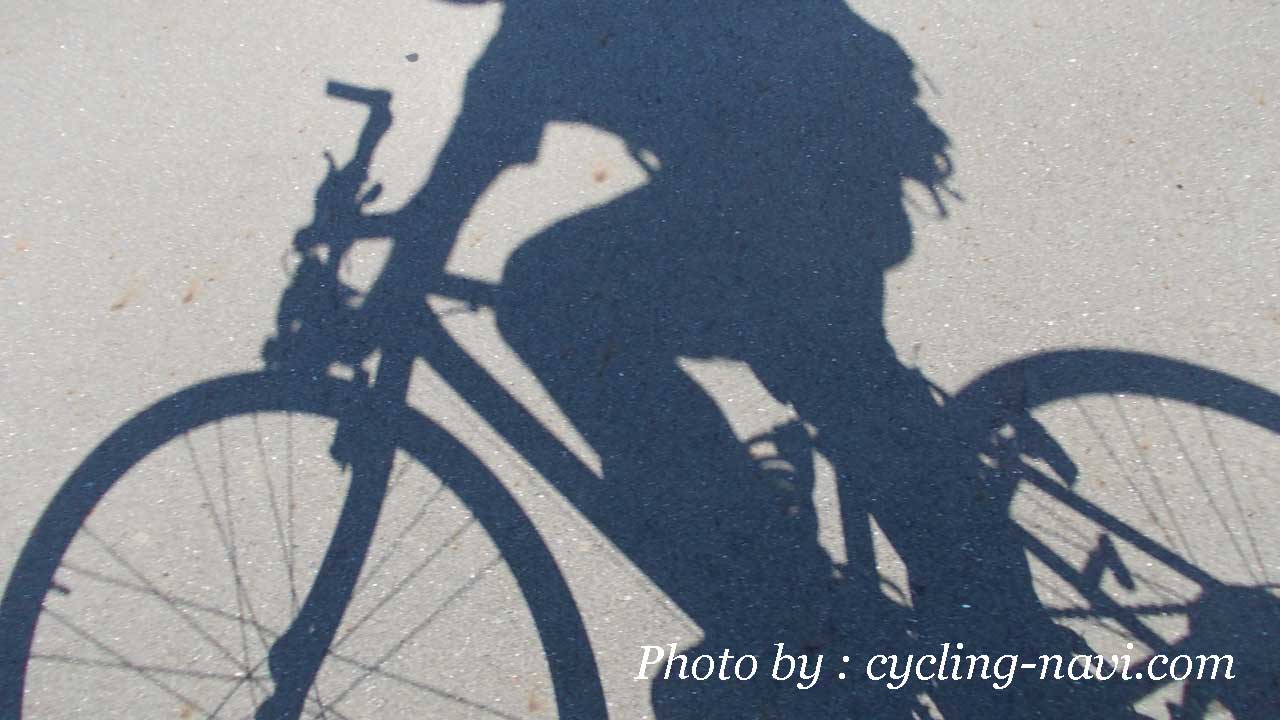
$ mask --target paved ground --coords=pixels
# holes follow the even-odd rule
[[[310,219],[314,188],[325,173],[321,150],[349,154],[363,116],[358,109],[323,96],[327,79],[393,90],[395,125],[379,148],[371,174],[386,185],[376,208],[395,209],[419,187],[458,112],[466,73],[500,23],[500,5],[404,1],[371,5],[62,2],[13,8],[0,34],[3,59],[0,220],[0,469],[0,577],[7,576],[39,515],[62,482],[100,439],[147,405],[199,380],[254,368],[288,277],[280,262],[294,231]],[[1280,134],[1277,121],[1280,8],[1264,2],[1112,2],[1064,7],[1037,1],[997,12],[983,4],[915,1],[859,3],[857,13],[895,38],[915,62],[921,104],[950,137],[956,199],[940,218],[927,191],[907,189],[915,235],[911,257],[888,273],[885,317],[891,344],[947,391],[1000,363],[1055,347],[1102,346],[1152,352],[1218,369],[1280,391]],[[642,643],[696,642],[697,627],[458,399],[438,389],[425,370],[414,382],[415,404],[464,439],[515,492],[554,550],[583,612],[615,717],[648,716],[648,689],[632,679]],[[614,136],[582,124],[547,127],[536,160],[505,172],[468,222],[450,267],[472,277],[498,282],[506,257],[538,228],[645,183],[645,169]],[[507,617],[519,595],[506,575],[465,615],[440,619],[437,639],[474,663],[426,680],[435,691],[520,717],[553,715],[553,702],[534,649],[516,655],[519,638],[534,639],[526,617],[486,631],[485,618]],[[420,621],[413,604],[381,614],[367,652],[335,672],[360,687],[343,708],[353,718],[417,699],[396,680],[356,682],[391,647],[402,677],[432,662],[425,639],[414,655],[393,640]],[[450,327],[590,467],[599,463],[496,333],[488,313],[451,314]],[[689,372],[715,393],[740,435],[757,433],[787,415],[739,365],[689,362]],[[105,543],[137,542],[157,572],[165,572],[164,546],[194,547],[199,537],[171,540],[180,516],[144,495],[125,514],[130,531]],[[183,632],[183,612],[142,604],[110,637],[142,652],[147,637]],[[41,718],[96,707],[91,688],[122,682],[108,673],[85,687],[42,678]],[[123,672],[125,697],[142,699],[160,680],[200,685],[194,678]],[[160,692],[156,712],[190,713],[185,690]],[[351,281],[372,278],[381,259],[376,246],[357,258]],[[184,598],[214,596],[193,560]],[[386,539],[394,555],[444,539]],[[85,610],[95,627],[110,628],[111,609]],[[121,664],[124,656],[94,645],[100,665]],[[196,453],[214,453],[220,439],[206,434]],[[466,555],[486,568],[484,541]],[[309,455],[322,467],[324,444],[317,440]],[[248,434],[234,448],[253,460]],[[820,486],[820,510],[833,502]]]

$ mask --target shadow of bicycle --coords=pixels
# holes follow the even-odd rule
[[[367,302],[354,313],[334,259],[363,235],[358,199],[380,131],[361,136],[343,199],[321,193],[307,243],[334,256],[311,255],[281,305],[280,340],[294,338],[271,372],[219,379],[166,400],[129,422],[73,475],[29,539],[0,606],[5,649],[0,713],[20,717],[24,679],[37,660],[70,670],[127,669],[169,702],[196,697],[192,685],[233,685],[190,707],[215,717],[233,701],[258,717],[340,716],[367,682],[380,680],[475,716],[535,716],[554,705],[561,717],[602,718],[607,712],[588,635],[556,563],[516,501],[454,437],[366,384],[325,375],[335,359],[357,365],[374,350],[425,357],[443,378],[703,631],[687,654],[770,653],[777,643],[828,663],[823,680],[806,690],[789,683],[655,679],[651,697],[656,717],[1029,717],[1131,717],[1140,699],[1175,717],[1202,717],[1216,704],[1241,717],[1264,717],[1279,695],[1264,627],[1276,627],[1275,566],[1268,522],[1279,511],[1259,460],[1280,427],[1280,400],[1264,389],[1172,360],[1107,351],[1048,354],[996,369],[950,399],[897,359],[884,331],[884,273],[912,253],[902,185],[920,183],[945,211],[948,136],[921,109],[911,60],[894,40],[836,1],[794,4],[513,2],[468,80],[462,112],[423,189],[386,227],[397,243]],[[463,220],[500,171],[534,157],[545,126],[556,121],[586,123],[620,136],[651,175],[646,185],[550,226],[524,241],[509,261],[494,306],[502,335],[601,459],[602,479],[575,459],[423,310]],[[1111,683],[916,679],[895,689],[861,677],[873,654],[930,654],[946,643],[991,656],[1114,652],[1132,641],[1144,652],[1235,653],[1241,680],[1188,682],[1150,701]],[[475,678],[422,680],[409,669],[441,668],[427,648],[464,645],[480,625],[513,603],[525,605],[546,667],[546,704],[514,711],[481,701]],[[121,499],[120,537],[90,533],[100,503],[130,470],[167,446],[180,454],[195,484],[174,487],[166,502],[196,502],[201,528],[161,543],[214,548],[182,572],[134,536],[147,515]],[[716,401],[679,363],[686,358],[736,360],[803,420],[767,437],[767,464],[737,437]],[[232,671],[191,675],[136,661],[153,643],[103,639],[114,606],[134,592],[168,605],[170,616],[228,660]],[[818,540],[815,456],[834,468],[844,542],[839,564]],[[57,602],[78,595],[61,577],[97,575],[106,588],[86,625],[58,613]],[[178,573],[188,585],[229,566],[235,581],[195,603],[162,574]],[[251,591],[264,567],[287,570],[288,582],[266,598]],[[370,656],[343,646],[351,633],[376,627],[383,645]],[[370,552],[390,512],[423,536],[395,535]],[[878,568],[888,546],[909,580],[893,587]],[[73,540],[95,547],[103,567],[69,562]],[[492,605],[478,599],[493,567],[508,583]],[[448,549],[473,541],[471,569],[452,568]],[[338,474],[324,483],[296,469],[301,456]],[[321,693],[327,663],[346,668],[349,681]],[[30,638],[57,626],[64,639],[42,650]],[[469,604],[479,613],[467,622],[440,613]],[[255,474],[260,490],[233,487],[237,472]],[[462,505],[454,525],[424,517]],[[1237,565],[1209,562],[1224,547],[1239,556]],[[1241,439],[1244,457],[1223,452],[1222,441]],[[223,436],[229,418],[240,418],[244,435]],[[1206,464],[1165,465],[1197,452]],[[385,567],[400,579],[372,584]],[[257,508],[257,526],[236,514]]]

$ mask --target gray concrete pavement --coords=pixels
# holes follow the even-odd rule
[[[467,72],[501,22],[501,5],[403,1],[386,4],[56,3],[13,8],[0,33],[2,55],[0,173],[0,454],[0,577],[7,577],[36,520],[63,481],[103,437],[152,402],[204,379],[255,368],[288,277],[281,260],[295,230],[311,218],[313,191],[325,172],[322,150],[348,155],[364,117],[359,109],[323,96],[329,78],[392,90],[396,123],[379,148],[371,172],[387,189],[374,208],[396,209],[419,189],[459,110]],[[887,273],[885,321],[892,346],[948,392],[1000,363],[1055,348],[1094,346],[1155,353],[1217,369],[1280,392],[1280,83],[1280,10],[1272,3],[1117,2],[1064,6],[1035,1],[1010,8],[914,0],[858,3],[856,13],[894,38],[914,61],[922,106],[949,135],[955,172],[944,218],[921,187],[906,188],[914,231],[912,255]],[[540,528],[580,606],[614,718],[652,717],[647,683],[633,681],[641,644],[697,643],[699,627],[467,405],[421,366],[412,391],[413,404],[458,435],[506,484]],[[325,682],[359,686],[343,709],[348,717],[409,716],[440,702],[462,716],[554,717],[554,700],[518,590],[498,562],[490,591],[395,655],[397,679],[370,682],[359,672],[419,621],[419,604],[389,605],[358,651]],[[498,283],[507,257],[538,229],[646,183],[646,171],[617,136],[583,124],[548,126],[534,162],[509,168],[482,198],[449,262],[457,273]],[[449,316],[449,328],[589,469],[602,461],[498,333],[491,313],[466,310]],[[119,714],[194,712],[182,698],[209,690],[196,681],[145,706],[155,685],[127,672],[64,685],[57,671],[39,681],[41,717],[96,716],[93,689],[124,688]],[[740,364],[690,359],[687,371],[714,395],[740,437],[762,432],[790,415]],[[123,510],[142,553],[160,573],[180,516],[145,494]],[[182,632],[182,613],[142,603],[120,628],[149,637]],[[1174,513],[1206,545],[1250,534],[1233,525],[1223,537],[1196,520],[1189,495]],[[1240,427],[1224,430],[1262,471],[1276,449]],[[358,285],[375,277],[386,250],[374,242],[354,258],[349,280]],[[214,588],[196,562],[183,580],[186,597],[236,598]],[[829,478],[818,488],[824,538],[837,548]],[[457,649],[457,667],[431,675],[431,643]],[[463,555],[483,570],[494,552],[479,535]],[[100,606],[85,606],[95,623],[111,626],[110,590]],[[1273,515],[1253,541],[1267,551],[1277,546]],[[215,536],[194,531],[181,547],[218,546]],[[175,451],[155,472],[163,479],[186,462]],[[411,570],[401,545],[389,534],[381,546]],[[324,441],[306,451],[318,473],[325,469]],[[122,639],[121,653],[148,650],[140,636]],[[423,549],[442,539],[427,534],[404,541]],[[206,433],[197,452],[215,453],[218,439]],[[121,657],[96,647],[91,658],[110,664]],[[272,531],[262,519],[245,533]],[[425,696],[405,676],[431,685]],[[286,602],[286,587],[264,601]],[[432,587],[406,589],[429,598]]]

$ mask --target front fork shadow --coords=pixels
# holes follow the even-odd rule
[[[340,427],[339,437],[359,432],[360,438],[345,437],[343,445],[350,448],[354,442],[362,449],[353,457],[343,458],[351,461],[352,479],[340,516],[320,568],[303,604],[289,628],[272,645],[268,654],[268,666],[274,686],[273,693],[256,709],[255,720],[296,720],[302,713],[308,693],[312,693],[319,670],[329,652],[364,565],[387,491],[394,450],[389,442],[373,438],[372,433]],[[321,706],[324,700],[316,690],[312,696]]]

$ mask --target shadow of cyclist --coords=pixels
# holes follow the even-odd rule
[[[462,111],[428,181],[405,213],[399,241],[368,302],[391,329],[399,302],[421,297],[477,198],[505,166],[534,159],[547,122],[583,122],[619,135],[651,174],[648,185],[559,223],[524,242],[505,268],[506,302],[497,310],[502,332],[603,460],[602,483],[549,478],[703,629],[704,641],[689,653],[730,651],[772,657],[775,642],[791,651],[855,656],[845,685],[830,665],[816,687],[798,691],[793,683],[658,680],[652,696],[659,717],[821,717],[912,708],[904,692],[870,691],[857,664],[873,654],[960,641],[995,655],[1035,649],[1048,622],[1036,600],[1003,502],[960,482],[959,449],[947,438],[926,385],[900,365],[883,328],[884,272],[910,255],[912,238],[901,187],[912,180],[936,192],[949,173],[946,136],[918,105],[912,63],[897,42],[834,0],[787,3],[506,2],[498,31],[469,75]],[[679,357],[736,359],[746,362],[771,392],[817,429],[817,444],[837,467],[849,566],[842,581],[817,541],[810,477],[769,474],[751,460],[711,398],[676,364]],[[879,593],[867,513],[873,513],[910,571],[919,632],[908,638],[900,611]],[[973,717],[985,716],[1020,696],[972,682],[947,689]],[[808,448],[801,441],[791,462],[806,465]]]

